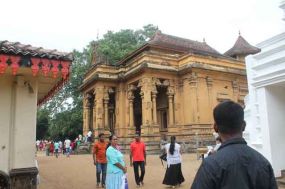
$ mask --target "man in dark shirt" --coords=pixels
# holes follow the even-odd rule
[[[242,133],[245,129],[244,112],[242,107],[238,104],[232,101],[225,101],[216,106],[213,113],[215,122],[214,127],[215,131],[218,132],[222,140],[222,144],[217,153],[205,159],[202,163],[197,173],[193,183],[191,189],[277,189],[277,186],[272,167],[268,161],[258,152],[248,146],[246,142],[242,137]]]

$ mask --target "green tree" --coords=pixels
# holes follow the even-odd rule
[[[98,53],[103,55],[111,65],[114,65],[119,61],[125,56],[139,47],[145,43],[146,43],[146,41],[150,39],[158,29],[159,28],[155,26],[150,24],[145,26],[144,25],[143,29],[137,30],[125,29],[121,30],[118,32],[109,31],[104,35],[102,39],[98,40]]]
[[[47,137],[47,132],[49,127],[50,121],[49,113],[48,110],[44,109],[39,109],[37,113],[37,122],[36,139],[38,140],[43,139]]]

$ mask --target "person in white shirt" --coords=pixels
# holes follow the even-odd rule
[[[39,151],[40,141],[41,140],[37,140],[36,143],[36,147],[37,151]]]
[[[87,142],[90,142],[91,144],[92,140],[92,132],[90,130],[87,134]]]
[[[69,157],[70,153],[70,147],[71,141],[67,138],[64,142],[65,148],[65,152],[67,157]]]
[[[176,142],[176,138],[175,136],[171,136],[171,142],[165,145],[165,149],[167,154],[167,167],[163,182],[163,184],[172,186],[172,188],[175,188],[175,186],[180,185],[183,181],[184,183],[184,178],[182,173],[181,166],[182,159],[181,158],[181,150],[180,152],[181,146],[177,143]]]

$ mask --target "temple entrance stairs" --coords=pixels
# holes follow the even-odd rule
[[[282,188],[283,189],[284,188],[285,189],[285,170],[282,170],[281,173],[281,177],[279,178],[277,178],[277,183],[280,189]]]

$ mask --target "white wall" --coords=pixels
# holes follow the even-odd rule
[[[8,174],[11,169],[30,167],[35,167],[35,148],[36,126],[37,98],[37,94],[38,88],[37,79],[32,77],[16,76],[8,76],[2,75],[0,78],[0,170]],[[33,94],[28,88],[27,81],[33,89]]]
[[[10,118],[11,112],[11,106],[12,86],[12,79],[11,77],[1,76],[0,79],[0,170],[4,171],[6,173],[10,172],[9,171],[9,151],[10,147],[9,143],[10,143],[9,139],[10,131],[10,126],[11,116]]]
[[[11,156],[13,161],[12,168],[35,167],[35,152],[36,130],[36,123],[37,101],[37,83],[35,78],[30,78],[21,76],[17,76],[17,83],[15,91],[15,106],[14,121],[15,119],[14,126],[14,135],[11,137],[14,137],[13,149],[14,149],[13,153]],[[27,85],[25,85],[25,82],[29,82],[34,92],[32,93],[29,91]]]
[[[285,155],[285,150],[284,146],[285,142],[285,92],[285,85],[284,87],[278,86],[271,86],[267,88],[266,96],[267,100],[268,121],[268,125],[270,137],[271,152],[272,160],[272,165],[276,176],[281,176],[281,170],[285,170],[285,163],[284,159]]]

